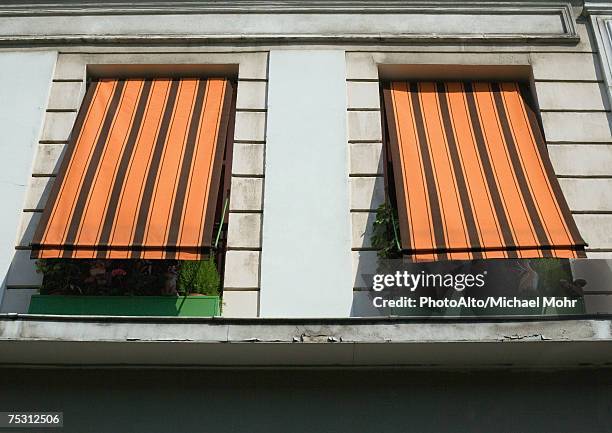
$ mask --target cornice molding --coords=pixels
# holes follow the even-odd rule
[[[132,0],[128,2],[98,2],[86,1],[11,3],[0,4],[0,20],[4,20],[7,29],[14,28],[14,33],[0,29],[0,45],[104,44],[123,43],[128,44],[233,43],[256,42],[273,43],[298,42],[350,42],[371,43],[382,42],[409,43],[414,42],[449,43],[576,43],[580,40],[575,28],[572,7],[568,1],[553,2],[549,1],[442,1],[432,2],[397,0],[373,1],[317,0],[313,1],[279,0],[274,1],[252,0],[181,1],[169,2]],[[329,18],[340,14],[389,15],[390,20],[401,14],[416,20],[422,15],[426,20],[438,15],[440,22],[456,20],[445,16],[465,15],[468,21],[477,22],[479,17],[521,23],[558,19],[558,24],[549,28],[555,33],[543,33],[541,28],[517,25],[517,31],[504,31],[489,27],[458,34],[455,26],[425,28],[410,34],[410,24],[405,25],[407,29],[386,31],[380,20],[377,28],[369,30],[363,26],[357,30],[346,23],[346,18],[339,17],[337,34],[331,30]],[[200,34],[193,25],[190,31],[175,24],[176,30],[161,32],[154,26],[140,27],[147,29],[132,32],[128,30],[117,31],[112,21],[125,22],[126,17],[159,15],[176,16],[185,14],[185,20],[217,14],[233,15],[250,21],[251,27],[240,33],[231,28]],[[268,14],[270,23],[280,20],[279,14],[319,14],[325,16],[327,25],[317,28],[315,19],[312,30],[301,28],[274,31],[274,23],[264,30],[259,24],[265,22]],[[71,28],[69,20],[65,27],[58,27],[58,18],[65,17],[81,17],[104,16],[104,31],[90,33],[83,29]],[[261,14],[261,20],[248,15]],[[29,18],[36,19],[35,23],[27,23]],[[46,25],[55,22],[55,27]]]
[[[544,34],[532,35],[503,35],[498,34],[472,35],[402,34],[395,33],[391,34],[351,34],[329,35],[295,34],[251,34],[247,35],[239,34],[218,34],[182,35],[150,34],[142,35],[64,35],[42,36],[35,35],[13,36],[0,36],[0,45],[26,44],[47,45],[80,44],[142,44],[163,45],[168,44],[177,45],[201,43],[219,44],[224,43],[236,44],[253,42],[260,43],[288,43],[292,42],[309,43],[341,43],[345,42],[360,43],[455,43],[459,44],[468,43],[525,43],[529,42],[540,43],[575,43],[579,41],[579,36],[573,35]]]
[[[590,2],[585,2],[583,10],[583,14],[588,16],[589,15],[593,15],[612,14],[612,2],[601,2],[594,1]]]
[[[607,94],[610,102],[612,102],[612,8],[608,9],[601,9],[596,12],[590,11],[590,18],[592,25],[596,43],[599,55],[598,56],[600,61],[601,69],[606,85]]]
[[[256,13],[260,14],[277,13],[402,13],[524,13],[555,13],[566,8],[571,14],[571,4],[566,1],[555,2],[535,0],[527,1],[431,1],[433,2],[397,0],[370,1],[364,0],[315,0],[311,1],[279,0],[272,1],[252,0],[174,1],[131,1],[124,2],[110,2],[106,1],[96,2],[85,1],[55,2],[6,3],[0,4],[0,16],[38,16],[61,15],[113,15],[136,14],[190,14],[213,13]]]

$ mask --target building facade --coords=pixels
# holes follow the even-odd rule
[[[0,4],[1,130],[0,188],[4,203],[0,233],[0,361],[6,368],[0,370],[0,410],[64,410],[66,431],[162,431],[197,429],[202,419],[190,414],[173,424],[145,415],[147,406],[156,410],[164,406],[156,391],[180,405],[182,396],[219,414],[209,424],[214,431],[287,431],[406,431],[408,424],[420,431],[471,431],[509,425],[507,431],[609,431],[612,409],[605,396],[609,392],[612,355],[612,97],[612,4],[603,2],[527,1],[427,2],[399,1],[179,1],[83,2],[71,1]],[[588,259],[601,259],[598,279],[585,287],[583,314],[564,317],[449,318],[356,317],[355,306],[370,295],[365,277],[377,272],[379,248],[372,244],[377,211],[389,195],[387,142],[391,132],[384,120],[389,109],[380,88],[387,82],[510,82],[525,85],[543,140],[555,182],[583,241]],[[97,316],[28,314],[32,295],[39,293],[43,278],[31,256],[37,229],[58,198],[53,185],[65,181],[67,151],[93,82],[123,79],[154,80],[161,77],[175,80],[224,78],[235,87],[231,126],[231,157],[223,161],[228,211],[223,210],[222,310],[215,318]],[[92,413],[77,397],[115,379],[122,384],[108,384],[108,394],[94,393],[91,401],[129,419],[125,407],[135,403],[140,419],[119,425],[105,417],[94,427],[86,427]],[[310,404],[319,412],[310,420],[296,409]],[[474,399],[449,410],[449,398],[465,399],[466,394]],[[234,391],[256,394],[260,404],[235,395]],[[264,405],[278,405],[281,423],[270,422],[276,414]],[[347,401],[354,410],[344,409],[326,393]],[[518,416],[509,421],[510,406],[516,400]],[[589,271],[574,267],[574,276],[590,277]],[[234,417],[240,410],[252,424]],[[337,409],[343,421],[335,419],[330,407]]]

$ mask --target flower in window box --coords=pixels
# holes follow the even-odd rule
[[[118,268],[117,269],[113,269],[111,272],[111,275],[113,278],[118,277],[122,277],[128,274],[127,273],[124,269]]]

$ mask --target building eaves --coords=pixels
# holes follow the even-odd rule
[[[480,320],[448,319],[443,320],[375,319],[214,319],[44,316],[10,314],[0,316],[0,365],[119,366],[267,367],[360,367],[469,368],[568,368],[589,365],[600,367],[612,367],[612,320],[608,317],[572,318],[565,320],[545,320],[524,318],[510,321],[499,319]]]

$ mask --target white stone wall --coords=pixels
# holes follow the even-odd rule
[[[2,218],[0,226],[0,312],[23,311],[23,304],[32,292],[32,287],[38,284],[39,280],[23,257],[28,254],[15,247],[22,245],[22,233],[27,230],[29,224],[24,221],[20,221],[24,198],[40,133],[49,94],[49,86],[57,56],[56,51],[34,51],[32,52],[8,52],[0,53],[0,97],[4,102],[0,108],[0,128],[2,132],[0,140],[0,197],[2,197]],[[29,276],[29,281],[19,278],[22,272]],[[34,213],[25,215],[28,220],[34,218]]]
[[[347,178],[348,153],[346,145],[346,128],[345,54],[343,50],[270,50],[269,115],[267,129],[268,141],[266,151],[265,213],[263,224],[261,295],[261,317],[349,317],[352,301],[352,293],[350,252],[349,189]]]

